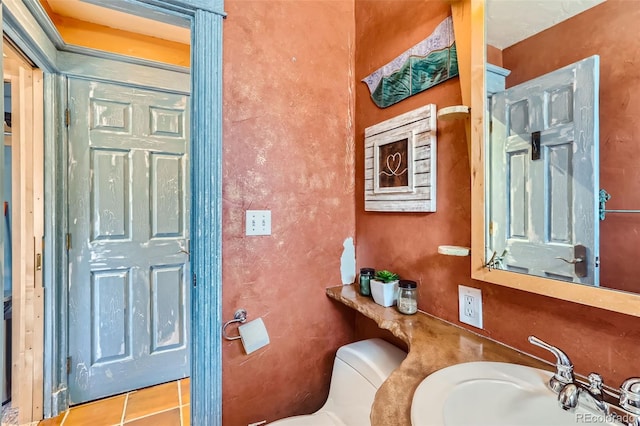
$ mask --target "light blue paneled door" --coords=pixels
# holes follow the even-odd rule
[[[69,260],[69,385],[71,404],[78,403],[188,376],[189,372],[189,337],[190,299],[188,247],[189,235],[189,188],[188,141],[189,117],[188,96],[72,78],[68,87],[69,117]]]
[[[500,255],[506,249],[503,265],[506,269],[561,280],[598,285],[599,279],[598,162],[599,158],[598,115],[599,58],[594,56],[493,95],[491,108],[492,118],[490,141],[490,225],[490,249]],[[586,247],[586,255],[579,266],[586,266],[586,272],[576,268],[575,261],[578,246]]]

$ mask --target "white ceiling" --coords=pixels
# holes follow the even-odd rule
[[[486,21],[487,43],[502,50],[514,44],[603,2],[606,0],[488,0],[486,8]]]
[[[178,42],[186,44],[190,44],[190,29],[179,27],[164,23],[128,14],[111,9],[83,2],[80,0],[47,0],[52,10],[59,15],[106,26],[117,29],[150,36],[166,40]]]

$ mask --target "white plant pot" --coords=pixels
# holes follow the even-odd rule
[[[370,280],[370,287],[372,296],[375,302],[380,305],[386,307],[392,306],[396,303],[397,297],[398,284],[398,280],[387,283],[382,282],[375,279]]]

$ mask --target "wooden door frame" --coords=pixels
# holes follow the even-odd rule
[[[12,405],[20,407],[18,421],[23,424],[43,416],[43,328],[44,294],[42,270],[42,247],[44,231],[44,208],[43,131],[38,124],[43,122],[43,75],[41,71],[33,68],[21,55],[9,46],[3,45],[5,56],[3,63],[4,82],[11,82],[12,118],[12,180],[11,220],[12,282],[12,390]]]
[[[224,16],[224,0],[123,0],[109,5],[125,12],[191,28],[191,134],[190,149],[191,203],[190,228],[194,231],[191,236],[191,271],[193,281],[191,319],[191,423],[215,426],[222,424],[222,344],[221,339],[222,307],[222,25]],[[59,138],[63,131],[63,110],[64,78],[58,75],[58,57],[61,52],[84,50],[65,44],[38,0],[2,0],[3,30],[16,44],[44,73],[44,131],[45,221],[44,286],[46,290],[44,318],[44,414],[48,417],[63,411],[68,405],[66,385],[66,329],[58,325],[66,322],[66,296],[62,283],[66,283],[62,265],[66,265],[64,212],[66,183],[57,181],[66,171],[66,148]],[[128,58],[129,62],[146,62]]]

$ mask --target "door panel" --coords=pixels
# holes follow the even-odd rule
[[[90,210],[93,235],[91,240],[125,240],[131,238],[130,231],[130,187],[131,183],[128,175],[131,151],[90,148],[91,189],[90,198],[91,205]]]
[[[152,328],[152,343],[151,352],[155,353],[182,347],[185,343],[184,335],[178,331],[186,329],[184,310],[185,303],[181,289],[181,285],[185,277],[183,265],[164,265],[152,267],[152,316],[151,320]]]
[[[499,255],[506,251],[502,266],[510,270],[562,280],[599,285],[598,211],[598,57],[592,57],[496,94],[492,97],[492,130],[490,138],[490,218],[491,222],[490,249]],[[587,277],[576,276],[574,266],[558,258],[573,260],[575,245],[587,246]],[[534,144],[535,132],[539,132],[539,147]]]
[[[77,79],[69,79],[69,104],[71,115],[69,130],[69,229],[71,236],[69,275],[69,354],[71,358],[69,383],[71,403],[78,403],[188,376],[189,372],[189,305],[188,220],[189,214],[188,133],[188,100],[187,96]]]
[[[164,153],[151,153],[151,206],[150,211],[152,223],[152,237],[184,237],[184,216],[179,213],[185,210],[183,204],[185,198],[183,188],[185,187],[184,180],[185,179],[181,156]]]
[[[104,270],[91,272],[91,307],[92,331],[93,337],[91,342],[92,364],[120,360],[131,356],[131,345],[127,337],[131,322],[126,313],[129,302],[129,296],[131,276],[130,270]]]

